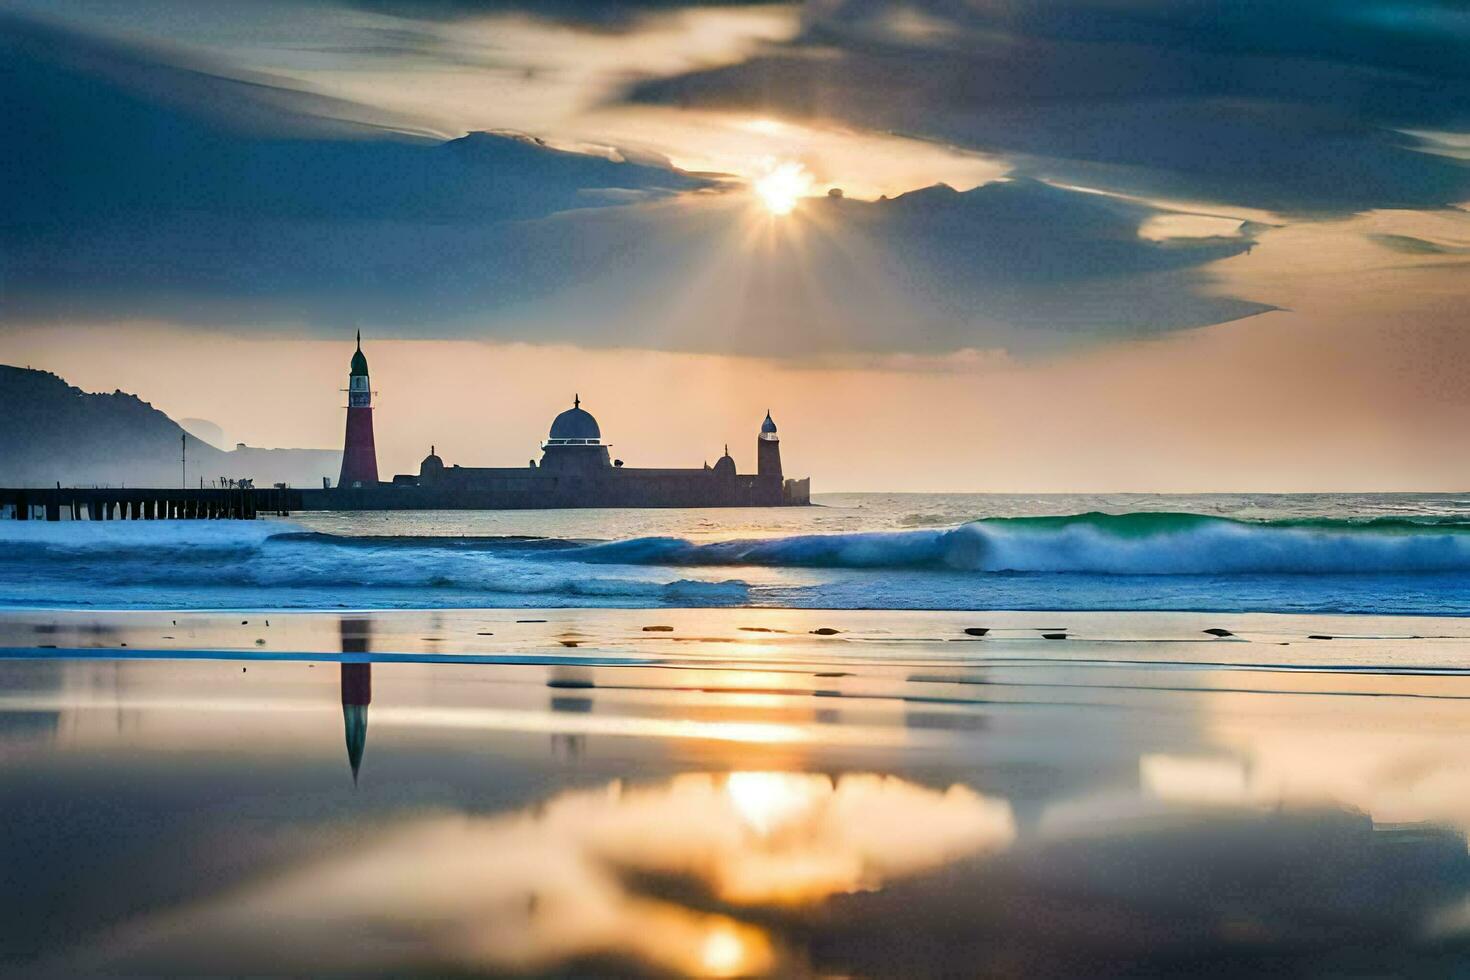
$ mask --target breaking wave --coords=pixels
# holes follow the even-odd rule
[[[589,575],[567,566],[528,561],[518,555],[525,539],[467,541],[450,538],[355,538],[281,530],[279,524],[223,522],[175,523],[130,522],[105,525],[18,523],[0,529],[0,592],[27,602],[137,605],[195,600],[207,604],[255,601],[274,595],[295,594],[294,603],[329,603],[344,595],[373,605],[391,594],[393,604],[496,604],[575,605],[622,603],[634,605],[731,605],[745,601],[749,587],[738,580],[705,581],[656,573]]]
[[[1463,518],[1249,521],[1176,512],[983,519],[952,527],[712,541],[647,536],[609,542],[501,536],[333,535],[278,522],[0,522],[0,606],[86,605],[116,608],[341,607],[361,608],[794,605],[817,608],[1212,609],[1470,614],[1470,523]]]
[[[1460,521],[1385,519],[1357,522],[1331,519],[1257,522],[1179,513],[1087,514],[1071,516],[985,519],[946,529],[801,536],[699,543],[677,538],[645,538],[550,551],[547,555],[597,563],[685,566],[755,566],[868,569],[936,569],[984,572],[1086,573],[1113,575],[1348,574],[1470,571],[1470,525]]]

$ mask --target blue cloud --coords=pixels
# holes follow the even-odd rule
[[[1427,207],[1460,202],[1470,195],[1470,169],[1457,160],[1421,152],[1421,143],[1401,130],[1470,128],[1470,32],[1462,5],[1428,1],[1391,4],[1310,0],[1283,4],[1251,0],[1137,0],[1115,3],[1072,0],[977,4],[932,0],[906,6],[928,17],[918,31],[893,18],[893,4],[852,2],[809,10],[804,31],[795,40],[742,63],[638,84],[627,95],[633,101],[727,108],[830,119],[935,138],[1010,157],[1037,175],[1136,193],[1177,195],[1305,214],[1335,214],[1377,207]]]
[[[1215,323],[1268,308],[1215,293],[1201,267],[1250,248],[1252,237],[1168,243],[1146,242],[1137,231],[1156,209],[1022,179],[960,194],[941,186],[873,204],[833,198],[809,202],[787,227],[809,232],[765,248],[740,245],[755,214],[743,199],[712,192],[724,185],[652,162],[616,162],[506,135],[476,134],[443,143],[386,130],[366,109],[285,89],[264,78],[225,79],[202,64],[177,65],[157,54],[14,20],[0,23],[0,121],[13,150],[0,158],[0,276],[6,320],[158,318],[229,327],[290,323],[333,332],[354,323],[403,336],[469,336],[797,356],[832,351],[943,351],[974,346],[1034,351]]]
[[[469,223],[535,217],[596,202],[598,191],[615,189],[670,193],[705,186],[706,182],[671,169],[558,151],[531,140],[480,134],[447,143],[393,133],[371,123],[371,110],[254,80],[227,79],[196,66],[151,61],[140,51],[16,20],[0,21],[0,56],[6,63],[0,119],[9,146],[0,163],[5,205],[12,230],[35,223],[158,222],[183,214],[199,220],[338,219]]]
[[[694,8],[744,6],[785,3],[790,0],[348,0],[353,6],[408,17],[427,19],[449,19],[512,12],[598,30],[621,30],[631,28],[648,16]]]

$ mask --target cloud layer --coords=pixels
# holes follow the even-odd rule
[[[643,83],[630,92],[634,100],[694,108],[734,109],[837,120],[876,129],[894,129],[1011,157],[1036,175],[1133,193],[1238,204],[1286,213],[1329,214],[1387,207],[1423,207],[1457,203],[1470,197],[1470,172],[1462,162],[1429,153],[1406,129],[1463,131],[1470,123],[1470,19],[1462,5],[1433,1],[1386,3],[1307,1],[1285,5],[1233,0],[1097,2],[1090,0],[973,4],[936,0],[904,6],[856,0],[808,9],[804,30],[794,41],[741,63]]]
[[[531,2],[524,0],[349,0],[353,5],[365,9],[416,18],[444,18],[465,19],[507,12],[523,13],[539,18],[603,30],[624,30],[633,28],[641,19],[657,14],[703,7],[754,6],[790,2],[787,0],[535,0]]]
[[[233,325],[301,324],[326,330],[360,323],[399,336],[474,336],[782,356],[852,351],[1042,350],[1220,322],[1270,308],[1215,294],[1202,266],[1250,248],[1254,227],[1228,238],[1155,241],[1138,234],[1160,209],[1022,179],[959,193],[941,186],[874,203],[834,198],[811,201],[789,219],[773,220],[719,179],[683,173],[658,160],[635,162],[560,151],[526,138],[481,133],[446,142],[404,135],[371,109],[283,87],[264,77],[229,78],[198,62],[11,19],[0,23],[0,45],[8,65],[0,122],[15,148],[0,164],[1,244],[7,320],[146,318]]]

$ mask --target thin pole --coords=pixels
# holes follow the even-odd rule
[[[181,489],[187,489],[186,464],[186,442],[187,434],[181,431]]]

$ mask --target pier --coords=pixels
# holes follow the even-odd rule
[[[0,516],[18,520],[253,520],[260,516],[286,516],[301,509],[301,491],[284,487],[180,488],[51,488],[0,488]]]

